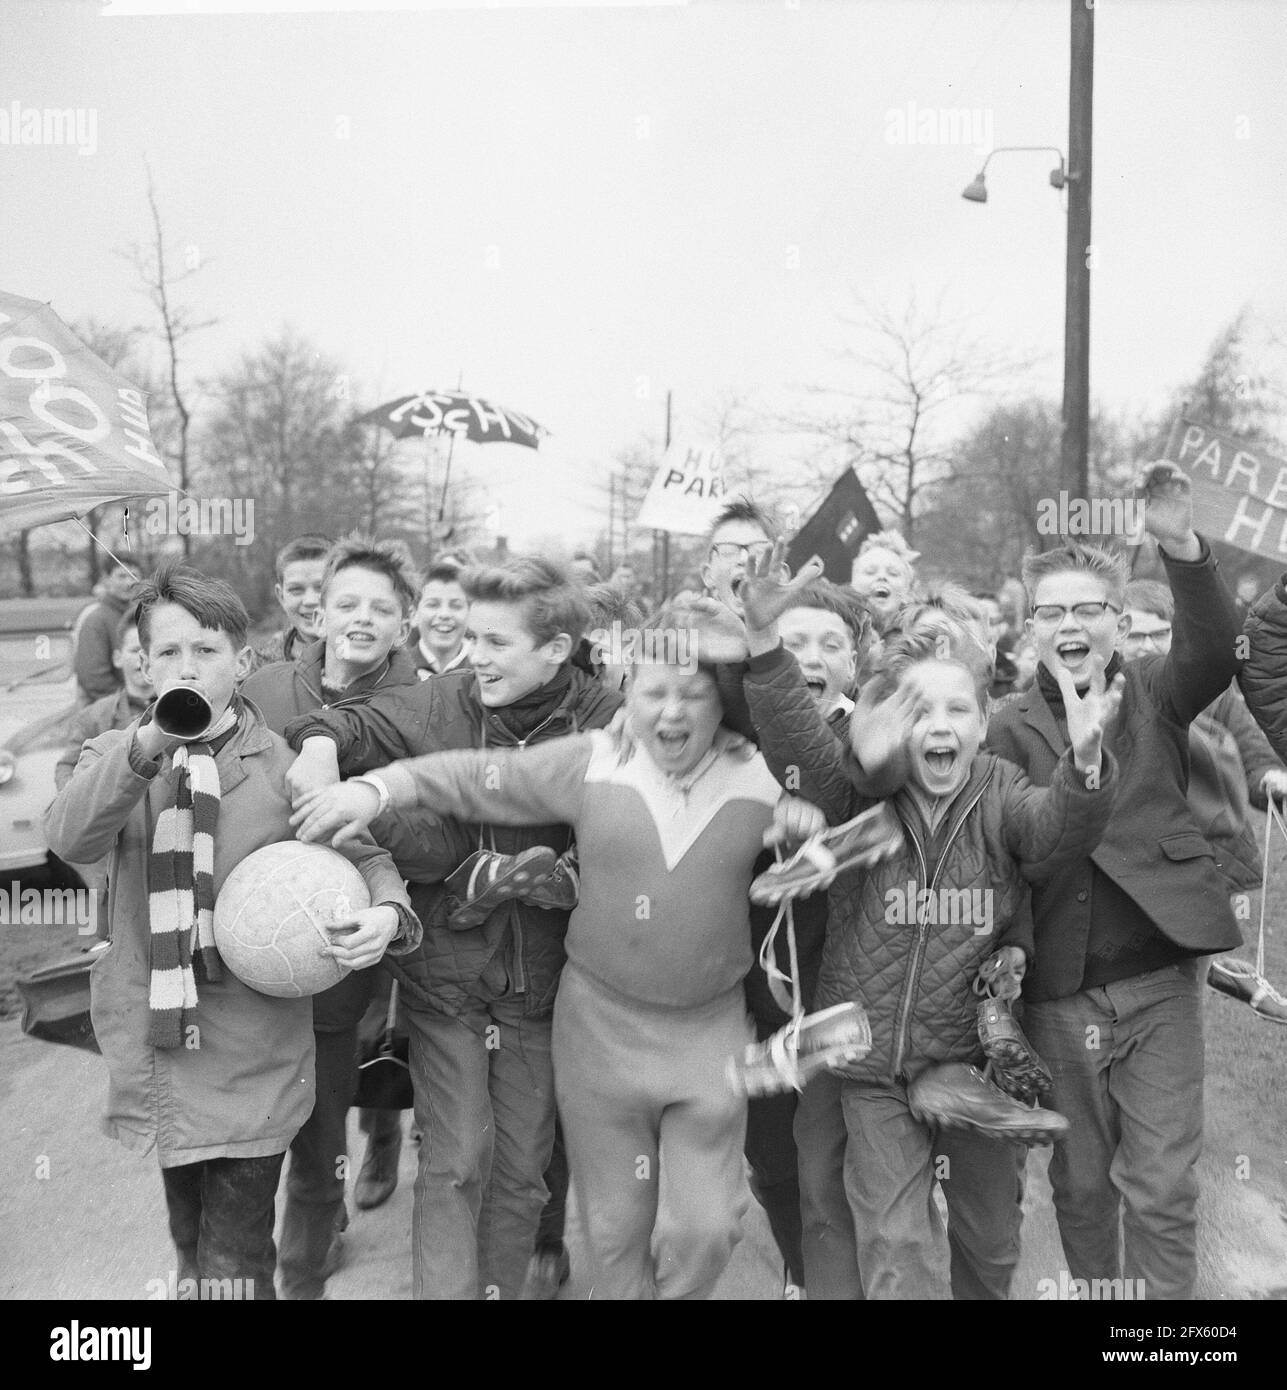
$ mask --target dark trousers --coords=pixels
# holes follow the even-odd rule
[[[357,1087],[357,1024],[335,1032],[316,1032],[316,1102],[311,1115],[292,1143],[280,1256],[283,1298],[294,1300],[320,1299],[325,1285],[323,1271],[336,1223],[343,1206],[347,1165],[346,1117]]]
[[[550,1194],[541,1214],[536,1239],[536,1251],[562,1251],[566,1221],[566,1210],[569,1185],[569,1168],[561,1125],[556,1114],[554,1141],[551,1157],[543,1179]]]
[[[178,1280],[196,1280],[199,1298],[273,1300],[276,1253],[274,1243],[274,1201],[284,1154],[253,1158],[222,1158],[162,1169],[171,1235],[178,1253]]]
[[[797,1095],[794,1091],[779,1095],[754,1098],[749,1102],[747,1128],[744,1152],[750,1166],[750,1185],[753,1194],[765,1212],[776,1243],[781,1252],[788,1281],[797,1289],[804,1287],[804,1264],[802,1248],[801,1190],[794,1124],[797,1106]]]

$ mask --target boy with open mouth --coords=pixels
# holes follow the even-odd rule
[[[850,735],[858,762],[869,774],[901,753],[910,766],[907,784],[890,802],[904,830],[904,849],[878,866],[844,871],[834,880],[815,1009],[856,1001],[868,1009],[874,1045],[865,1060],[842,1067],[841,1105],[848,1137],[844,1174],[854,1242],[849,1298],[948,1298],[948,1242],[932,1198],[937,1153],[948,1154],[951,1179],[946,1185],[953,1228],[952,1265],[969,1260],[981,1297],[1005,1298],[1018,1256],[1019,1204],[1015,1154],[1003,1137],[1045,1143],[1063,1126],[1056,1116],[1027,1110],[984,1082],[971,1064],[981,1060],[973,982],[981,966],[1000,951],[1016,966],[1030,954],[1027,887],[1094,847],[1111,811],[1116,787],[1112,760],[1100,756],[1104,728],[1114,715],[1121,687],[1106,685],[1101,668],[1084,697],[1076,697],[1068,677],[1070,748],[1045,792],[1033,787],[1013,766],[980,751],[989,671],[972,636],[961,628],[953,645],[928,635],[892,636],[852,715]],[[815,574],[809,565],[792,581],[783,577],[780,547],[749,573],[742,594],[751,661],[744,687],[767,761],[775,774],[821,808],[832,825],[843,823],[870,802],[857,793],[794,662],[778,653],[777,621]],[[954,902],[981,900],[988,908],[980,917],[934,910],[952,892]],[[958,1239],[957,1218],[970,1211],[981,1220],[960,1223],[975,1232],[968,1242]]]
[[[1213,851],[1199,830],[1187,800],[1190,722],[1229,686],[1239,667],[1239,619],[1209,547],[1194,533],[1190,479],[1172,463],[1150,465],[1138,484],[1145,500],[1145,529],[1157,542],[1175,603],[1171,650],[1125,663],[1115,650],[1130,633],[1124,607],[1127,568],[1121,555],[1075,543],[1026,559],[1023,576],[1033,614],[1026,624],[1041,660],[1035,685],[992,717],[987,744],[1043,787],[1055,777],[1073,733],[1070,692],[1092,689],[1100,669],[1124,682],[1120,717],[1106,742],[1122,767],[1117,806],[1098,847],[1033,887],[1036,959],[1025,985],[1025,1028],[1054,1075],[1053,1103],[1072,1122],[1068,1139],[1056,1148],[1049,1170],[1064,1253],[1075,1279],[1143,1279],[1149,1299],[1191,1299],[1196,1277],[1196,1166],[1202,1147],[1203,1038],[1200,957],[1237,947],[1241,940]]]

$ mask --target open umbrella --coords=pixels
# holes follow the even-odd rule
[[[447,434],[464,437],[475,443],[514,443],[537,449],[544,428],[524,414],[503,408],[458,389],[453,391],[427,391],[388,402],[359,417],[360,422],[379,424],[390,430],[397,438],[431,434]]]
[[[76,337],[48,304],[0,292],[0,532],[17,531],[79,517],[106,503],[167,493],[175,487],[151,439],[147,415],[147,396],[121,377]]]
[[[476,443],[511,443],[537,449],[541,436],[549,432],[525,414],[500,407],[457,388],[449,391],[427,391],[388,402],[358,417],[359,422],[380,425],[400,439],[414,436],[447,435],[449,440],[438,518],[440,524],[444,518],[454,443],[459,436]]]

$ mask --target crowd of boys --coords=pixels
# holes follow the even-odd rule
[[[1287,646],[1287,592],[1271,590],[1243,621],[1193,520],[1185,477],[1161,464],[1141,484],[1168,583],[1131,587],[1121,555],[1073,543],[1024,562],[1034,679],[998,658],[999,608],[950,585],[918,590],[912,553],[888,532],[868,540],[848,586],[787,572],[773,519],[747,499],[726,506],[709,533],[701,583],[650,619],[660,641],[612,651],[644,615],[629,593],[536,556],[472,569],[438,559],[422,578],[400,543],[301,536],[278,555],[276,595],[288,625],[266,649],[251,651],[245,606],[226,584],[179,565],[109,583],[117,613],[105,655],[120,691],[89,683],[48,820],[54,852],[106,879],[112,944],[92,970],[93,1022],[110,1074],[107,1132],[160,1160],[170,1228],[186,1278],[251,1280],[255,1297],[320,1298],[343,1250],[347,1113],[355,1097],[363,1016],[383,1018],[393,984],[408,1041],[418,1156],[411,1239],[415,1298],[551,1297],[568,1272],[562,1225],[571,1182],[593,1298],[701,1298],[713,1290],[739,1237],[748,1186],[767,1211],[789,1292],[830,1299],[1008,1298],[1020,1247],[1026,1144],[1055,1141],[1049,1176],[1070,1277],[1142,1282],[1147,1298],[1191,1298],[1196,1274],[1196,1161],[1202,1139],[1204,957],[1240,946],[1228,894],[1250,885],[1246,806],[1287,792],[1287,721],[1265,671]],[[335,846],[363,871],[374,903],[335,930],[330,954],[351,973],[311,1001],[270,999],[247,988],[221,963],[208,923],[223,879],[249,852],[292,836]],[[867,1045],[750,1102],[727,1071],[753,1040],[799,1048],[812,1016],[856,1004],[866,1013]],[[749,890],[787,851],[818,846],[877,805],[894,831],[880,857],[837,863],[792,904],[790,942]],[[355,1199],[369,1208],[394,1191],[402,1130],[397,1111],[373,1111]],[[160,731],[151,701],[175,684],[200,686],[213,712],[205,732],[186,742]],[[1023,1000],[980,1023],[980,984],[1001,979]],[[928,900],[946,892],[987,912],[949,921]],[[1261,980],[1253,1007],[1287,1022],[1287,1003]],[[1043,1098],[1008,1083],[998,1059],[1019,1060]],[[289,1149],[280,1248],[273,1241],[276,1191]],[[103,634],[93,628],[93,680],[104,681]]]

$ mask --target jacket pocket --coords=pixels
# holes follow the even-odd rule
[[[1205,856],[1215,860],[1214,852],[1208,841],[1197,832],[1183,832],[1159,838],[1159,846],[1167,858],[1174,861],[1182,861]]]

